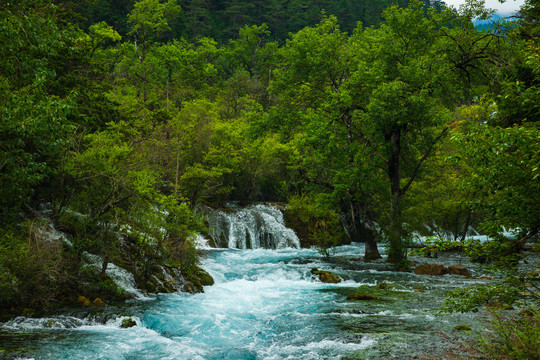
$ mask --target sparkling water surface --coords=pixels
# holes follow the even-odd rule
[[[201,264],[214,278],[216,283],[200,294],[165,294],[135,301],[122,308],[105,307],[96,313],[86,310],[39,319],[19,318],[0,325],[0,358],[52,359],[289,359],[408,359],[446,349],[445,342],[456,324],[467,324],[476,330],[483,325],[477,314],[450,315],[437,313],[447,290],[483,280],[450,275],[431,277],[391,271],[385,263],[366,264],[359,262],[325,262],[315,250],[306,249],[252,250],[215,249],[205,251]],[[381,282],[392,284],[393,288],[383,293],[380,300],[367,302],[347,301],[345,296],[361,285],[372,287]],[[338,284],[324,284],[310,274],[313,267],[334,272],[345,280]],[[338,247],[333,259],[363,255],[362,244]],[[457,255],[436,260],[446,265],[464,261]],[[127,329],[121,328],[122,319],[131,316],[138,325]],[[413,291],[421,288],[425,293]]]

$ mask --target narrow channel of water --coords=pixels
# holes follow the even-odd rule
[[[484,326],[477,314],[445,315],[436,313],[447,290],[483,280],[451,275],[432,277],[390,271],[385,263],[365,264],[358,262],[325,262],[315,250],[283,249],[275,250],[257,249],[253,250],[207,250],[203,258],[203,266],[216,279],[216,285],[206,288],[203,294],[166,294],[150,299],[136,301],[121,309],[108,308],[97,314],[78,312],[41,319],[18,318],[0,326],[0,348],[7,349],[0,356],[41,359],[273,359],[409,359],[416,355],[441,353],[451,346],[445,339],[454,335],[455,324],[465,324],[480,332]],[[345,280],[339,284],[325,284],[312,277],[310,270],[315,267],[337,273]],[[360,286],[367,292],[374,291],[381,300],[359,302],[346,300],[346,296]],[[337,248],[336,259],[363,254],[362,244]],[[132,316],[139,326],[121,329],[122,318]],[[437,260],[446,265],[462,261],[457,255]],[[375,290],[375,285],[383,282],[390,284],[392,289]]]

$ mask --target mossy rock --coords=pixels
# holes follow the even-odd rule
[[[131,318],[124,318],[122,321],[121,328],[129,328],[137,326],[136,322]]]
[[[204,237],[207,241],[209,246],[213,248],[217,248],[216,243],[212,236],[210,234],[206,234]]]
[[[422,264],[417,266],[414,270],[414,273],[418,275],[425,275],[438,276],[443,275],[448,273],[448,269],[444,266],[441,264]]]
[[[377,300],[381,299],[377,296],[364,293],[352,293],[347,296],[347,300],[361,301],[366,300]]]
[[[376,284],[376,288],[379,289],[383,290],[390,289],[394,288],[396,286],[393,284],[388,283],[384,282],[383,282]]]
[[[199,279],[201,284],[204,286],[209,286],[214,285],[214,280],[210,274],[204,270],[200,268],[199,268],[197,272],[197,275]]]
[[[182,291],[194,294],[197,293],[203,293],[204,291],[202,284],[200,282],[196,281],[190,282],[192,281],[187,281],[184,285]]]
[[[339,283],[342,281],[338,274],[334,274],[330,272],[319,270],[317,268],[313,268],[311,271],[312,274],[318,276],[320,281],[324,283]]]
[[[455,331],[470,331],[472,330],[470,326],[464,325],[456,325],[454,328]]]
[[[416,288],[415,287],[414,292],[422,293],[425,293],[425,290]]]
[[[87,298],[84,296],[80,295],[79,297],[78,295],[77,301],[81,306],[86,307],[90,306],[91,305],[91,301]]]
[[[153,276],[146,282],[145,287],[147,292],[152,293],[157,293],[158,291],[158,282],[156,277]]]
[[[105,304],[105,302],[100,298],[95,298],[93,302],[94,305],[97,306],[104,306]]]
[[[471,277],[472,276],[468,269],[463,266],[464,265],[459,265],[455,264],[457,265],[452,265],[449,267],[448,268],[448,272],[451,274],[463,276],[467,277]]]

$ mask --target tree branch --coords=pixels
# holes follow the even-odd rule
[[[412,174],[407,183],[404,187],[400,189],[400,195],[406,194],[405,193],[411,185],[415,179],[422,164],[427,158],[429,156],[435,145],[444,135],[449,128],[450,127],[446,126],[437,137],[436,137],[427,150],[419,161],[414,169]]]

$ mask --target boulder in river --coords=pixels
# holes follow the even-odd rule
[[[447,268],[441,264],[422,264],[417,266],[414,270],[414,273],[420,275],[443,275],[448,273],[448,268]]]
[[[119,327],[124,328],[129,328],[137,326],[137,323],[131,318],[124,318],[122,321],[121,326]]]
[[[448,272],[451,274],[459,275],[469,277],[471,277],[471,273],[462,265],[450,265],[452,266],[448,267]]]
[[[334,274],[330,272],[319,270],[317,268],[313,268],[311,271],[312,274],[318,276],[320,281],[326,283],[341,283],[341,279],[338,274]]]

